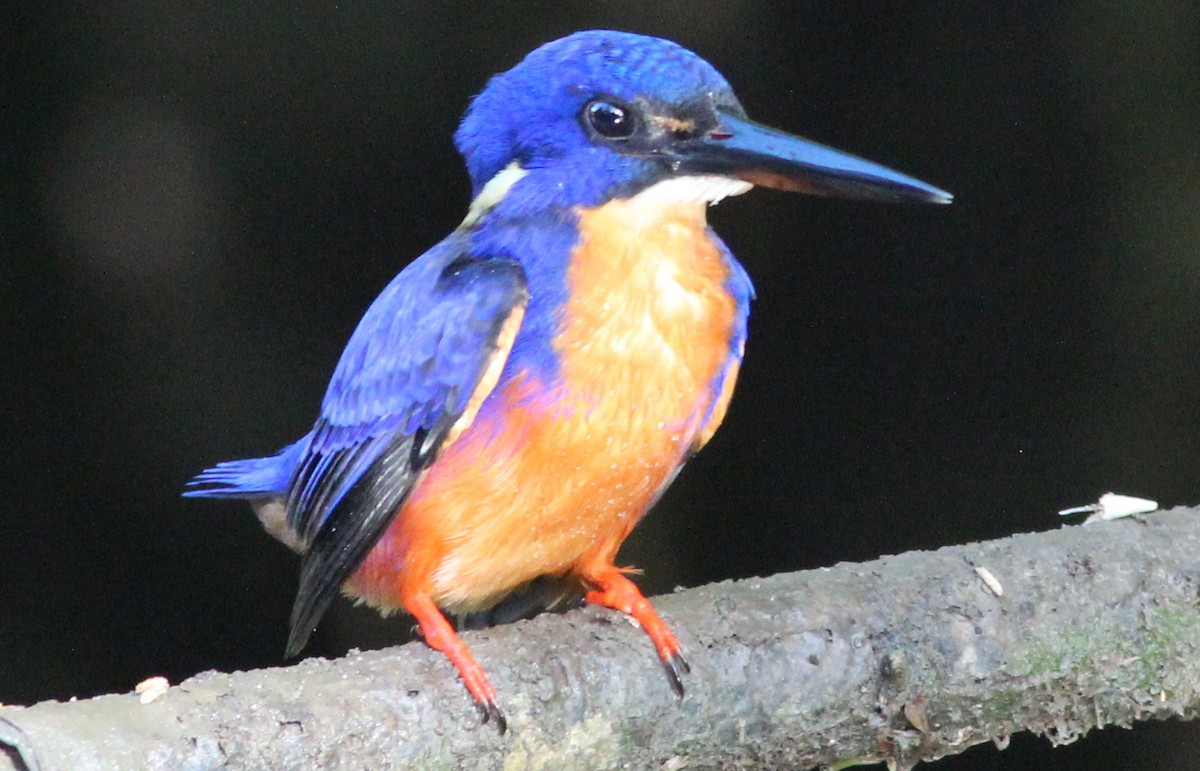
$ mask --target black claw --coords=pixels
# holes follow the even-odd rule
[[[507,728],[507,721],[502,711],[496,702],[490,700],[486,702],[476,702],[476,706],[480,714],[481,720],[481,724],[486,724],[490,720],[494,721],[500,735],[506,734]]]
[[[682,675],[690,673],[691,669],[688,663],[679,653],[675,653],[670,658],[661,660],[672,688],[678,698],[683,698],[685,691],[682,682]]]

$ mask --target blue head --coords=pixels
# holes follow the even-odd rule
[[[671,41],[615,31],[585,31],[551,42],[531,52],[517,67],[493,77],[471,106],[454,138],[466,162],[476,197],[501,171],[515,166],[552,184],[539,186],[543,195],[561,194],[562,203],[594,205],[614,197],[627,197],[672,176],[716,175],[801,192],[848,197],[947,202],[949,195],[902,174],[749,121],[725,78],[699,56]]]

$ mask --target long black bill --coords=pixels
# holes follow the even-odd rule
[[[702,139],[689,141],[676,147],[678,169],[690,173],[718,174],[738,178],[757,185],[822,196],[866,200],[947,204],[953,200],[952,194],[883,166],[720,110],[720,125]]]

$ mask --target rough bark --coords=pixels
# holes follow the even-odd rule
[[[711,585],[656,599],[655,604],[680,636],[693,666],[685,699],[675,700],[642,633],[612,614],[593,610],[549,616],[465,636],[499,691],[510,724],[507,736],[482,725],[448,663],[420,643],[277,669],[229,674],[205,673],[183,682],[149,705],[128,694],[0,710],[0,742],[24,735],[45,769],[365,768],[802,768],[890,759],[903,767],[1027,729],[1067,743],[1096,726],[1196,715],[1200,704],[1200,511],[1177,509],[1134,520],[1103,523],[767,578]],[[976,568],[986,568],[1003,592],[998,594]],[[16,762],[0,751],[0,770]]]

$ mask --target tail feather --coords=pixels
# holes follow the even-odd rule
[[[229,461],[223,462],[202,472],[187,483],[187,489],[182,493],[183,497],[196,498],[235,498],[250,499],[268,496],[279,496],[286,493],[294,472],[308,439],[306,438],[286,447],[274,456]]]

